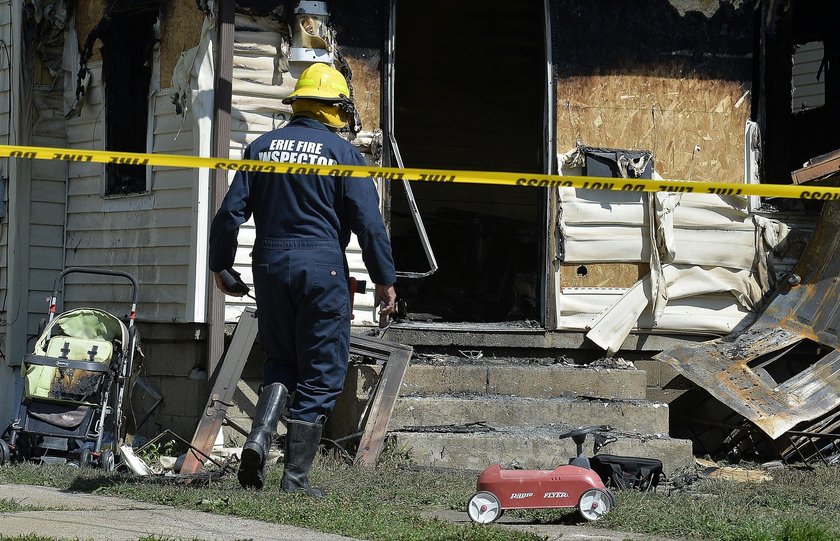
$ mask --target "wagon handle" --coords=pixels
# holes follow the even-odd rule
[[[560,435],[559,434],[558,439],[571,438],[576,445],[577,460],[583,457],[583,460],[587,463],[586,467],[588,468],[588,459],[584,458],[582,447],[587,434],[600,431],[609,431],[613,429],[608,425],[595,425],[597,426],[582,427]]]

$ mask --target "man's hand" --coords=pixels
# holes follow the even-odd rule
[[[396,301],[397,295],[393,284],[385,285],[375,284],[375,306],[382,306],[378,312],[381,317],[380,321],[393,313],[396,308]]]
[[[219,272],[214,272],[214,278],[216,287],[220,290],[227,295],[237,297],[241,297],[246,294],[242,292],[235,292],[229,289],[225,284]]]

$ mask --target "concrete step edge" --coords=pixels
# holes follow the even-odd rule
[[[647,374],[643,370],[576,367],[561,365],[537,366],[526,364],[488,364],[454,365],[411,365],[403,383],[403,392],[428,395],[438,392],[472,392],[482,394],[506,394],[522,396],[549,397],[571,394],[622,398],[644,398],[647,384]]]
[[[562,464],[567,464],[570,457],[576,455],[576,446],[571,439],[560,439],[547,433],[533,433],[532,429],[496,430],[491,432],[455,433],[419,432],[398,430],[388,433],[391,443],[409,457],[412,462],[419,465],[474,470],[480,470],[493,463],[526,468],[550,469]],[[664,472],[670,476],[694,467],[691,441],[673,438],[660,434],[618,434],[615,441],[600,448],[598,453],[662,459]],[[593,446],[594,439],[589,435],[583,446],[584,455],[591,457],[594,453]]]
[[[502,394],[477,394],[459,393],[449,394],[442,393],[433,395],[400,394],[396,401],[421,401],[448,402],[465,401],[510,402],[531,403],[535,404],[561,402],[599,404],[619,404],[631,406],[659,408],[669,408],[667,403],[642,399],[611,398],[580,396],[533,397]]]
[[[586,425],[606,424],[627,432],[667,433],[669,420],[668,405],[640,400],[617,400],[552,398],[548,399],[496,396],[484,396],[476,398],[439,396],[435,397],[402,397],[397,399],[390,424],[393,429],[409,426],[430,426],[484,422],[495,427],[534,426],[551,424]]]

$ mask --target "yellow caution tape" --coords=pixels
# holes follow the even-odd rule
[[[219,169],[234,171],[326,175],[363,178],[367,177],[425,182],[480,184],[549,188],[562,187],[615,191],[698,193],[706,194],[774,197],[825,200],[840,200],[840,188],[795,185],[749,184],[671,180],[653,180],[553,175],[521,173],[378,167],[372,166],[324,165],[227,159],[179,155],[68,149],[24,146],[0,145],[0,157],[81,162]]]

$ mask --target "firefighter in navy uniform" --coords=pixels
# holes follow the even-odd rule
[[[395,274],[389,239],[379,210],[378,197],[373,180],[324,175],[253,172],[238,171],[211,225],[209,263],[218,287],[228,295],[242,296],[226,286],[219,273],[233,267],[239,227],[253,215],[257,233],[251,259],[256,296],[259,339],[266,357],[263,382],[252,427],[242,452],[238,478],[243,487],[263,488],[266,458],[278,421],[290,391],[294,395],[290,404],[282,490],[321,497],[324,491],[309,485],[308,476],[321,436],[322,428],[342,389],[349,356],[350,311],[349,274],[344,252],[352,232],[357,235],[366,267],[375,286],[375,301],[382,315],[392,314],[396,303]],[[262,135],[247,147],[243,158],[273,162],[288,162],[315,165],[366,165],[359,151],[331,130],[343,127],[352,110],[348,85],[341,73],[326,64],[316,63],[302,72],[292,94],[283,102],[291,103],[294,114],[286,126]]]

